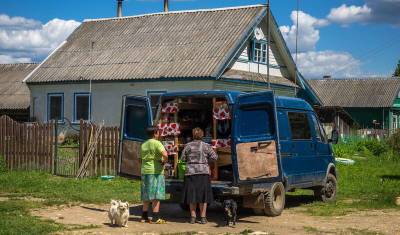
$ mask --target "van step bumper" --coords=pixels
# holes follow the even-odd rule
[[[217,181],[213,181],[211,184],[212,189],[214,195],[220,195],[218,196],[229,195],[239,195],[239,188],[237,187],[232,186],[232,182]],[[166,179],[166,193],[173,194],[181,194],[183,190],[184,185],[183,180],[180,180]]]

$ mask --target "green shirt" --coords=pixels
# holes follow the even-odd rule
[[[165,149],[162,143],[159,141],[155,139],[149,139],[141,145],[140,151],[141,165],[141,173],[142,175],[151,174],[164,174],[164,171],[162,163],[161,165],[162,157],[162,152],[166,150]]]

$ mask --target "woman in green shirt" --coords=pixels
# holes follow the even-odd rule
[[[143,202],[143,209],[141,222],[146,222],[161,224],[166,222],[159,217],[160,200],[165,200],[165,188],[164,167],[164,163],[168,160],[168,155],[164,147],[161,142],[157,140],[159,138],[158,127],[149,127],[147,130],[148,136],[152,137],[152,138],[143,143],[140,148],[141,174],[141,199]],[[150,203],[152,204],[153,219],[150,221],[148,217],[148,211]]]

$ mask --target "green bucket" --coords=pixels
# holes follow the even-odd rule
[[[179,160],[177,165],[178,171],[178,179],[184,179],[184,176],[186,168],[186,162],[181,161]]]

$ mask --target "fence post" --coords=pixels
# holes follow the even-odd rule
[[[53,131],[54,129],[53,136],[54,140],[53,141],[54,146],[53,146],[52,163],[52,174],[54,174],[54,176],[57,172],[57,149],[58,135],[57,131],[58,127],[58,122],[59,121],[55,120],[53,122]]]
[[[79,159],[78,157],[79,164],[80,166],[81,160],[82,159],[83,159],[84,150],[83,131],[83,121],[84,120],[80,119],[80,123],[79,140]]]

